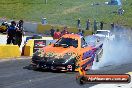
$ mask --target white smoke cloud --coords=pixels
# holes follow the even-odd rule
[[[103,54],[101,60],[100,58],[100,62],[95,62],[92,68],[93,69],[99,69],[100,67],[112,65],[119,65],[127,63],[130,63],[132,60],[132,56],[131,58],[132,52],[132,30],[125,29],[121,28],[119,28],[115,29],[112,33],[115,35],[115,39],[113,40],[108,40],[106,39],[103,44]]]
[[[121,0],[117,0],[118,4],[118,5],[122,5],[122,4]]]

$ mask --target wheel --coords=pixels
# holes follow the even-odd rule
[[[35,71],[41,70],[40,69],[39,65],[35,65],[37,66],[32,66],[32,69]]]
[[[96,62],[99,62],[103,54],[103,49],[102,49],[98,51],[95,56]]]
[[[103,50],[102,48],[98,54],[98,58],[101,58],[103,54]]]

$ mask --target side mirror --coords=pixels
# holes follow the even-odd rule
[[[83,47],[81,48],[85,48],[87,45],[87,44],[85,44],[81,46]]]

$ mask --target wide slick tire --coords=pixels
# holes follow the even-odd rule
[[[99,50],[97,53],[96,51],[95,58],[96,62],[100,62],[101,59],[103,54],[103,49]]]

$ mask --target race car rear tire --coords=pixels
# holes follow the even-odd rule
[[[95,58],[97,63],[98,61],[99,63],[101,56],[102,58],[103,53],[103,49],[102,49],[97,53],[96,54]]]

